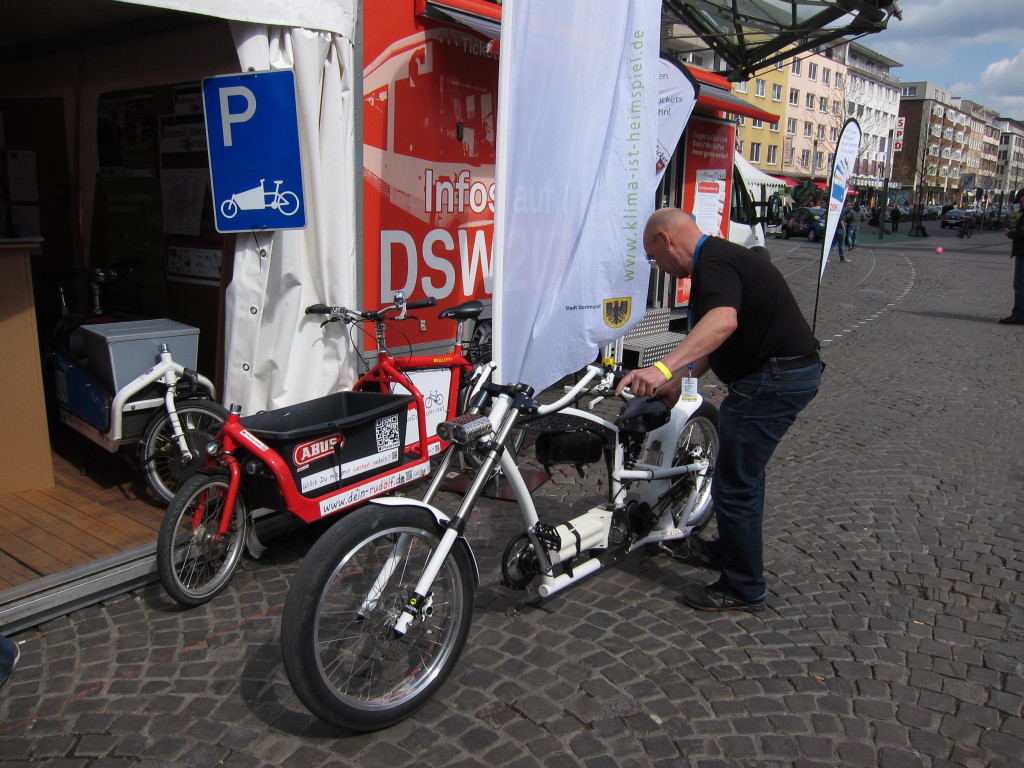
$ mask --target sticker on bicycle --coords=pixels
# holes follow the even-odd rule
[[[377,420],[375,425],[376,435],[376,442],[378,451],[383,451],[390,448],[397,448],[401,447],[401,435],[399,427],[398,414],[382,418]]]
[[[373,497],[386,493],[400,486],[429,475],[430,469],[430,464],[425,462],[396,473],[390,474],[366,484],[351,489],[341,494],[333,496],[319,503],[320,516],[324,517]]]
[[[303,471],[308,468],[310,464],[320,459],[330,456],[344,447],[345,443],[344,437],[339,432],[331,435],[297,445],[294,449],[292,458],[294,467],[298,471]]]
[[[312,490],[337,482],[346,477],[354,477],[395,464],[399,461],[398,448],[394,448],[366,457],[362,457],[356,460],[344,463],[341,467],[340,475],[338,467],[331,467],[301,479],[301,492],[305,494]]]
[[[270,450],[268,446],[255,437],[252,433],[247,430],[243,429],[240,433],[243,437],[262,452],[266,452]]]

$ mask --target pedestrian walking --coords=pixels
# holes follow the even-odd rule
[[[642,238],[647,255],[661,270],[679,278],[692,277],[689,331],[684,340],[654,365],[630,372],[617,387],[618,394],[627,387],[636,395],[677,401],[683,384],[680,375],[692,365],[692,374],[699,376],[710,368],[729,389],[719,413],[719,449],[712,488],[719,539],[699,542],[708,565],[721,570],[719,581],[708,585],[689,584],[683,593],[683,602],[701,611],[759,611],[766,605],[767,591],[763,559],[763,532],[765,471],[770,457],[797,416],[816,395],[823,369],[818,353],[819,345],[781,273],[766,257],[724,239],[703,234],[692,217],[676,207],[656,210],[647,222]]]
[[[1015,325],[1024,325],[1024,188],[1017,192],[1015,200],[1019,208],[1020,215],[1014,228],[1005,230],[1005,236],[1012,240],[1011,257],[1015,261],[1013,277],[1014,304],[1010,315],[999,320],[1000,324]]]
[[[858,203],[851,207],[847,222],[847,247],[849,251],[855,250],[858,243],[861,225],[867,220],[866,209]]]
[[[900,219],[900,210],[899,206],[893,206],[891,213],[892,233],[896,233]]]

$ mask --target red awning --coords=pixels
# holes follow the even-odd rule
[[[796,186],[797,182],[790,178],[778,175],[771,175],[775,178],[783,182],[787,187]]]
[[[828,187],[827,183],[822,181],[816,181],[814,182],[817,187],[822,190],[826,190]]]
[[[697,107],[739,115],[760,120],[770,124],[775,124],[780,121],[780,117],[772,113],[762,110],[746,102],[731,93],[731,84],[723,77],[712,72],[699,68],[687,66],[687,69],[697,81]]]

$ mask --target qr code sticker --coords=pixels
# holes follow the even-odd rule
[[[389,449],[397,448],[401,446],[399,426],[399,418],[398,414],[376,420],[376,439],[378,451],[383,451]]]

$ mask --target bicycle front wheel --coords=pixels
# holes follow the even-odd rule
[[[674,466],[689,463],[695,459],[707,459],[713,468],[719,450],[718,413],[714,406],[706,402],[686,421],[678,440],[674,457]],[[709,476],[705,481],[699,494],[694,508],[685,524],[700,529],[706,525],[713,511],[711,488],[712,482],[709,469]]]
[[[250,523],[250,516],[241,495],[237,495],[230,517],[228,529],[224,534],[219,533],[230,481],[230,474],[222,469],[211,473],[196,475],[184,484],[168,508],[160,529],[157,545],[157,565],[161,582],[168,594],[183,605],[194,606],[208,602],[228,585],[241,557]]]
[[[182,484],[205,466],[204,454],[206,446],[212,441],[227,417],[227,411],[217,403],[207,400],[193,400],[176,403],[176,409],[191,458],[185,462],[179,443],[173,436],[173,426],[166,410],[161,410],[147,426],[140,449],[147,484],[156,496],[162,501],[169,504]]]
[[[371,731],[399,723],[424,705],[450,674],[468,635],[473,609],[474,568],[467,550],[458,541],[444,562],[419,613],[404,636],[396,637],[394,627],[442,533],[432,513],[419,507],[370,505],[348,516],[319,539],[302,562],[288,593],[282,618],[282,650],[285,669],[292,686],[302,703],[316,716],[337,727],[359,731]]]

